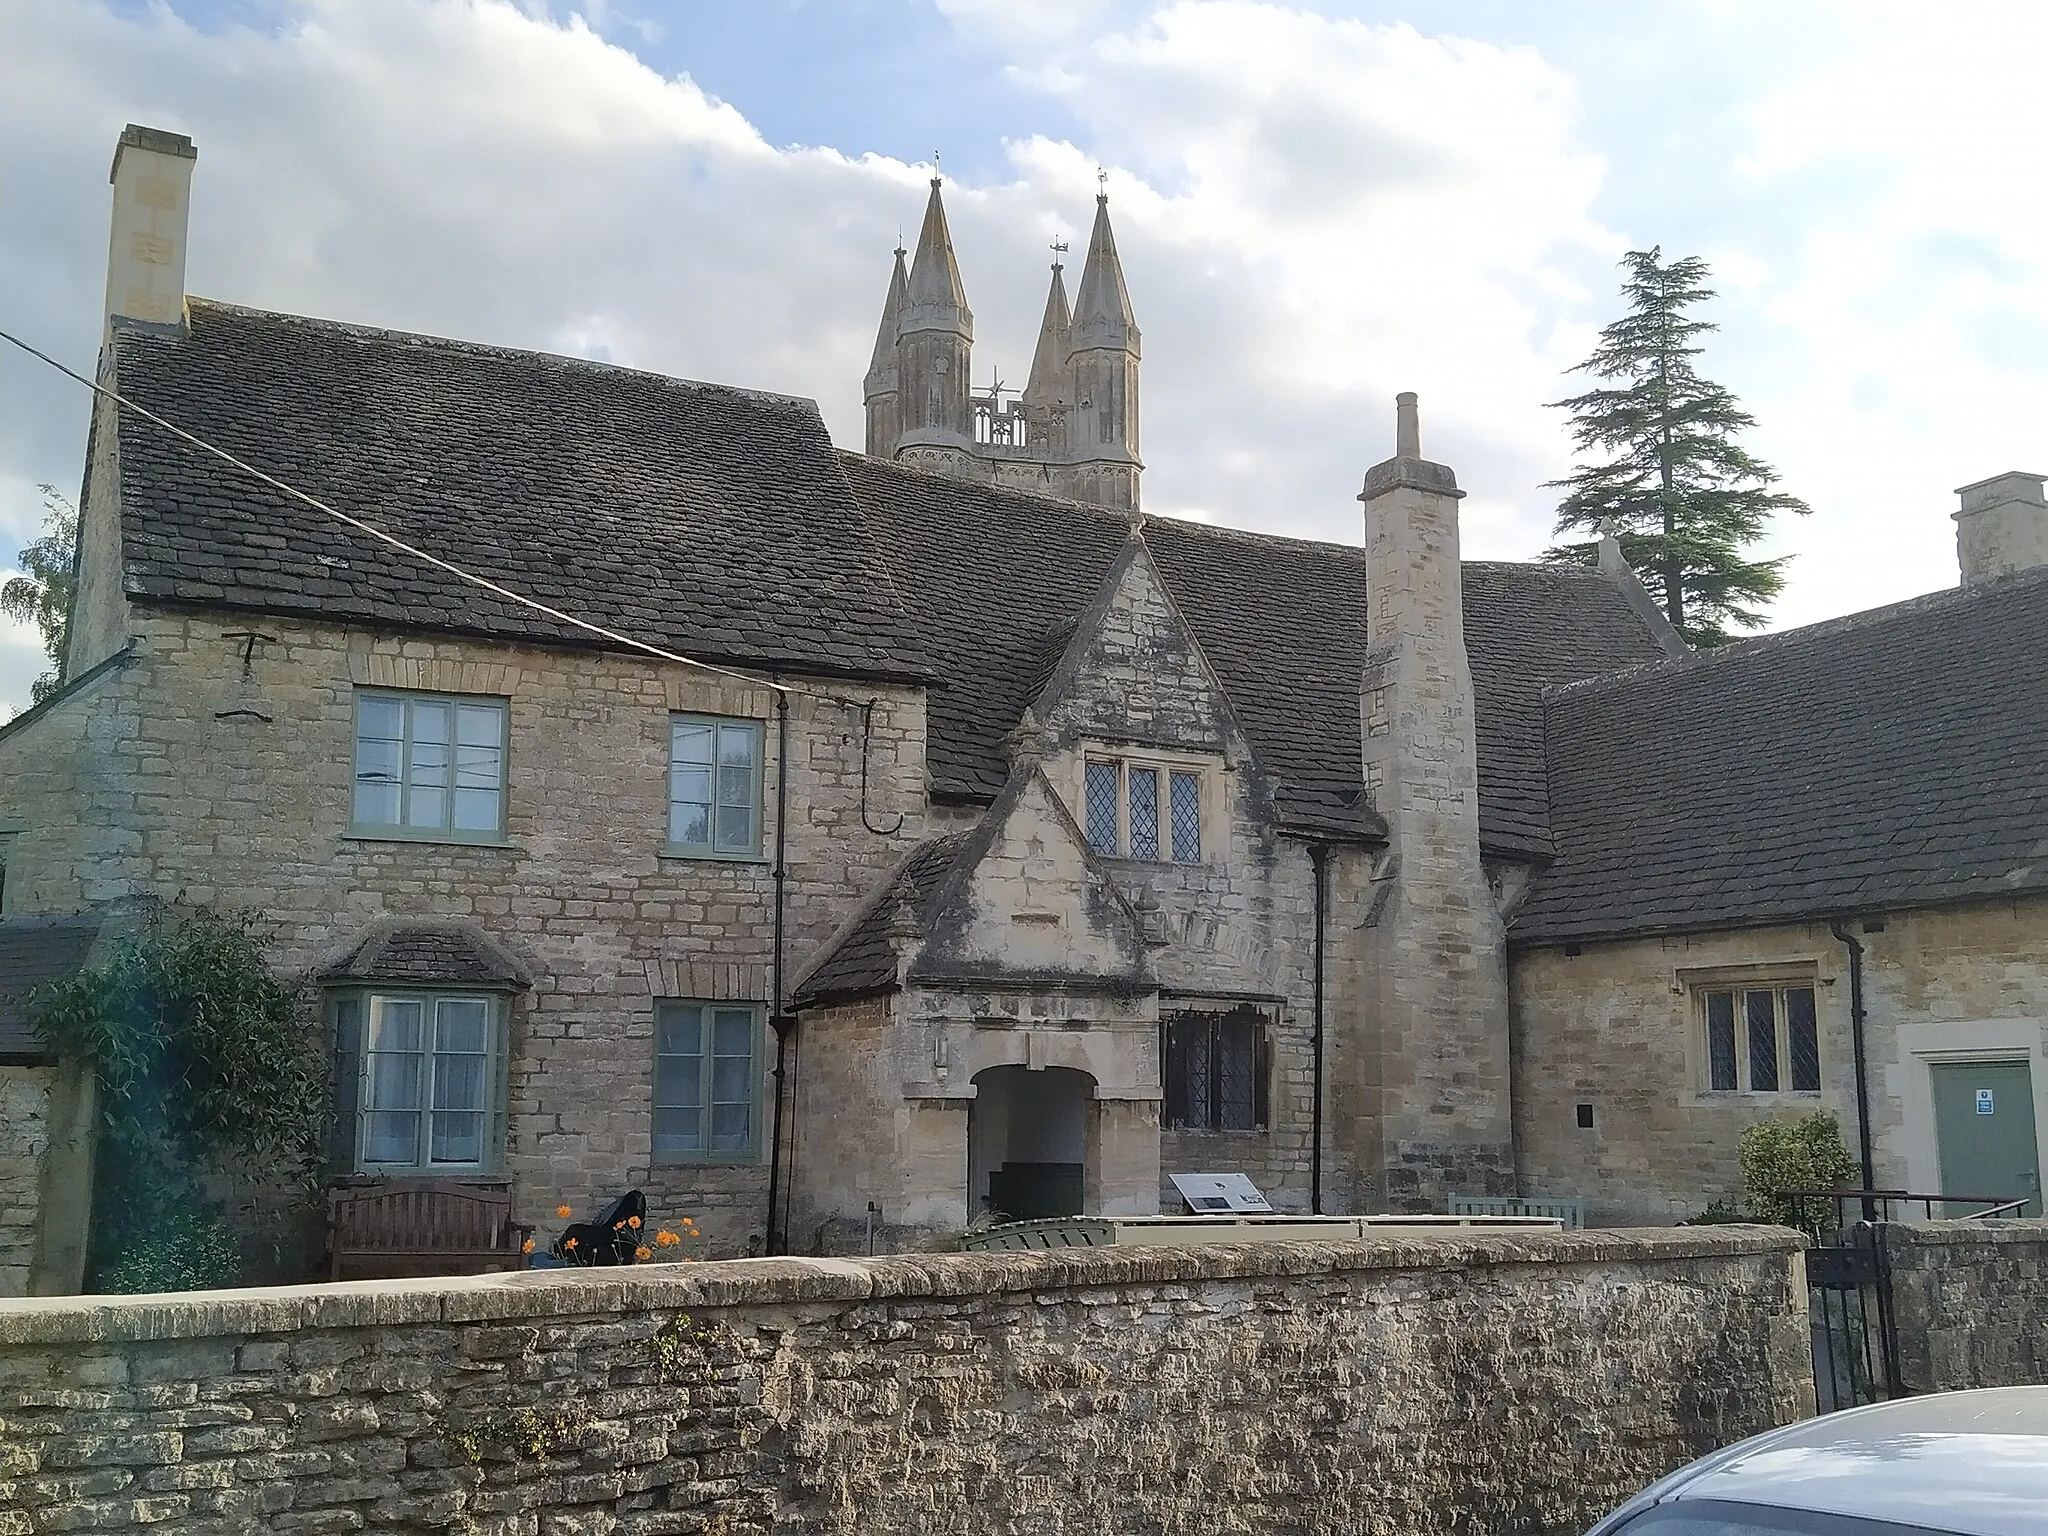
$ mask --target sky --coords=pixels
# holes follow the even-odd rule
[[[1955,584],[1954,488],[2007,470],[2048,467],[2048,222],[2032,202],[2048,180],[2037,98],[2048,10],[2031,0],[1934,7],[1877,0],[1616,0],[1289,4],[1247,0],[0,0],[0,326],[90,374],[100,331],[112,146],[126,121],[187,133],[197,142],[187,288],[253,306],[557,352],[816,399],[839,443],[861,447],[860,387],[896,242],[915,233],[936,154],[976,329],[975,378],[1020,378],[1029,360],[1053,241],[1083,242],[1102,175],[1143,340],[1142,431],[1147,511],[1356,543],[1363,470],[1391,452],[1395,392],[1420,393],[1425,452],[1458,471],[1468,557],[1532,559],[1549,543],[1558,478],[1573,461],[1558,400],[1617,305],[1618,259],[1633,248],[1704,257],[1717,288],[1703,368],[1757,416],[1748,443],[1814,511],[1778,524],[1764,552],[1792,556],[1772,627],[1802,624]],[[42,526],[44,482],[76,498],[89,408],[83,389],[0,345],[0,573]],[[0,719],[22,706],[44,660],[32,632],[0,623]]]

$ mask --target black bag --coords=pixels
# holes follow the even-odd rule
[[[595,1222],[571,1224],[551,1247],[552,1255],[566,1264],[592,1266],[625,1265],[635,1263],[635,1251],[643,1242],[647,1203],[642,1191],[632,1190],[622,1196]]]

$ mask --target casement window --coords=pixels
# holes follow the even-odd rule
[[[1198,771],[1135,760],[1092,758],[1085,763],[1084,804],[1085,832],[1090,849],[1100,856],[1199,864],[1203,858],[1202,774]]]
[[[760,856],[762,840],[763,727],[758,721],[679,715],[671,718],[668,853],[673,856],[711,858],[754,858]]]
[[[451,695],[360,690],[355,695],[354,788],[350,830],[360,835],[439,841],[498,842],[505,833],[507,705],[505,700]]]
[[[1821,1085],[1821,1067],[1814,987],[1810,983],[1706,986],[1695,991],[1699,1027],[1702,1031],[1706,1089],[1711,1092],[1779,1093],[1817,1093]]]
[[[1269,1123],[1270,1045],[1265,1020],[1255,1009],[1242,1008],[1226,1012],[1190,1012],[1163,1020],[1164,1128],[1209,1131],[1262,1131]]]
[[[760,1141],[760,1076],[758,1067],[763,1011],[757,1004],[660,999],[656,1004],[652,1147],[656,1162],[742,1163],[756,1161]]]
[[[508,1032],[503,998],[485,995],[368,991],[341,994],[333,1000],[334,1050],[331,1086],[330,1164],[337,1173],[472,1176],[497,1170],[503,1162]]]

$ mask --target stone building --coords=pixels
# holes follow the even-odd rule
[[[990,1213],[1158,1210],[1173,1172],[1244,1171],[1283,1209],[1427,1209],[1454,1193],[1586,1194],[1598,1219],[1668,1218],[1730,1191],[1739,1129],[1787,1106],[1856,1103],[1851,998],[1859,998],[1878,1177],[1942,1181],[1932,1070],[1959,1060],[2044,1071],[2048,698],[2048,576],[2038,566],[2040,482],[2008,478],[1965,493],[1965,590],[1692,658],[1610,545],[1596,569],[1461,560],[1456,476],[1425,457],[1413,397],[1402,396],[1391,455],[1364,472],[1362,540],[1315,544],[1138,513],[1137,334],[1103,203],[1072,316],[1057,271],[1031,387],[985,436],[966,382],[971,324],[936,187],[912,266],[898,264],[868,386],[869,453],[835,451],[811,403],[595,364],[187,299],[183,263],[190,142],[131,127],[117,152],[103,386],[89,444],[71,650],[59,694],[0,729],[0,958],[24,925],[178,900],[260,912],[280,966],[313,984],[330,1059],[331,1176],[508,1182],[524,1220],[640,1186],[660,1216],[695,1215],[716,1252],[935,1241]],[[0,1146],[0,1203],[42,1179],[21,1137]]]

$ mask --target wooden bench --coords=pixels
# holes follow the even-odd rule
[[[420,1180],[388,1180],[330,1188],[328,1196],[327,1243],[331,1278],[400,1278],[525,1269],[524,1245],[534,1229],[512,1220],[510,1185]]]

